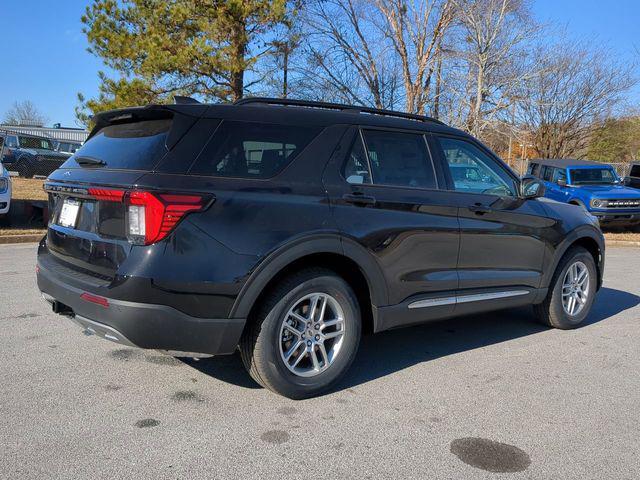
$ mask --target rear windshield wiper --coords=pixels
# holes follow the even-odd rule
[[[82,166],[95,166],[97,167],[102,166],[106,166],[107,164],[105,161],[97,159],[90,157],[78,157],[75,159],[78,164]]]

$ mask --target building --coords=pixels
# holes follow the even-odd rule
[[[0,124],[0,130],[5,130],[17,133],[21,133],[39,136],[44,136],[57,141],[80,143],[84,142],[89,134],[89,132],[81,128],[63,127],[58,124],[51,128],[45,127],[18,125],[8,125]]]

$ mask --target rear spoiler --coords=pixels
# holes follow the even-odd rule
[[[131,123],[146,120],[174,119],[174,121],[166,141],[167,148],[172,148],[178,141],[206,111],[209,106],[201,104],[180,104],[178,105],[150,105],[142,107],[132,107],[108,111],[99,113],[93,116],[91,120],[94,122],[94,126],[86,140],[87,141],[95,135],[102,129],[110,125],[125,123]]]

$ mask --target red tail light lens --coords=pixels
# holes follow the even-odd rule
[[[196,195],[166,194],[158,194],[141,191],[131,191],[124,197],[127,208],[127,237],[133,244],[148,245],[164,239],[187,213],[201,210],[205,207],[206,201],[202,196]]]
[[[88,192],[92,196],[98,200],[103,201],[110,201],[119,202],[123,200],[124,194],[124,190],[106,189],[96,188],[89,188]]]

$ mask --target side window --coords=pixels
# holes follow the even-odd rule
[[[16,148],[18,147],[17,138],[16,136],[7,136],[6,142],[6,146],[10,148]]]
[[[254,122],[224,121],[220,126],[192,167],[189,173],[194,174],[228,177],[255,178],[270,178],[278,173],[295,158],[320,131],[321,128],[286,125],[265,124]]]
[[[567,182],[567,178],[565,169],[559,168],[555,168],[554,171],[553,178],[553,182],[557,184],[561,181]]]
[[[530,163],[528,168],[527,173],[531,175],[537,176],[539,172],[539,164],[534,163]]]
[[[480,193],[504,196],[515,196],[517,190],[515,181],[507,171],[492,158],[478,147],[468,141],[446,137],[440,137],[439,141],[447,161],[456,192]]]
[[[397,132],[372,130],[363,131],[369,163],[371,168],[372,180],[374,184],[394,186],[424,188],[437,188],[434,169],[429,156],[423,135]]]
[[[541,177],[543,180],[551,182],[553,173],[553,168],[548,166],[543,166],[542,169],[542,173]]]
[[[640,164],[638,164],[632,166],[630,171],[629,176],[634,177],[640,177]]]
[[[358,132],[355,139],[343,170],[344,177],[348,183],[355,184],[371,184],[371,176],[365,152],[360,135]]]

